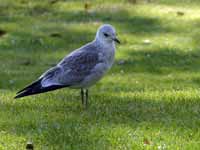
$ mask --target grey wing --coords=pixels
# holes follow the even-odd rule
[[[61,68],[57,66],[56,66],[52,68],[51,68],[45,72],[45,73],[41,75],[40,79],[42,79],[41,83],[43,87],[46,87],[54,85],[62,85],[59,81],[59,77],[62,73],[63,74],[62,68]]]
[[[59,83],[66,85],[70,85],[73,86],[78,84],[82,81],[90,74],[92,69],[99,63],[98,57],[98,53],[94,50],[95,51],[78,51],[72,55],[70,55],[62,60],[60,64],[59,62],[59,66],[63,69],[63,73],[60,77],[59,75]]]

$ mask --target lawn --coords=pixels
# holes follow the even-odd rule
[[[89,8],[85,10],[84,6],[86,2],[79,0],[60,0],[56,1],[50,0],[0,0],[0,119],[0,150],[20,150],[25,149],[27,141],[33,141],[36,150],[138,150],[152,150],[200,150],[200,48],[199,44],[200,34],[200,2],[196,0],[155,0],[149,4],[143,1],[136,4],[131,3],[126,0],[98,0],[88,1]],[[116,28],[118,36],[122,44],[117,46],[115,64],[108,74],[97,84],[90,89],[89,107],[85,110],[81,104],[80,90],[64,89],[44,94],[28,97],[18,100],[14,100],[15,93],[41,75],[44,71],[57,63],[68,53],[93,39],[97,28],[104,23],[110,23]]]

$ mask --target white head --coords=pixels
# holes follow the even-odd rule
[[[120,43],[121,42],[117,39],[116,35],[116,32],[113,26],[112,26],[108,24],[103,24],[105,25],[100,26],[98,30],[97,31],[96,36],[96,40],[106,44],[112,44],[114,42]]]

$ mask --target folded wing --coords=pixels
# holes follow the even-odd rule
[[[98,53],[94,50],[95,51],[90,51],[82,49],[77,51],[76,51],[71,54],[63,59],[58,65],[52,68],[47,71],[37,80],[24,88],[18,92],[16,98],[24,97],[25,96],[37,94],[46,92],[58,89],[65,87],[75,86],[85,79],[90,73],[93,68],[99,63],[98,57]]]

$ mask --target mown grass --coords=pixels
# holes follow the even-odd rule
[[[76,150],[103,149],[116,150],[135,149],[171,149],[192,150],[200,148],[200,91],[200,54],[199,41],[200,31],[199,27],[200,21],[199,1],[189,1],[156,0],[148,4],[142,1],[135,5],[125,1],[116,0],[109,1],[101,0],[89,1],[90,5],[88,12],[84,12],[84,5],[82,1],[61,0],[53,4],[46,0],[42,1],[36,0],[32,1],[24,0],[0,0],[0,29],[7,32],[0,37],[0,119],[0,149],[19,150],[24,149],[27,141],[32,140],[37,150],[53,149]],[[116,62],[112,69],[102,81],[90,89],[90,106],[86,111],[81,105],[79,91],[69,89],[65,89],[45,94],[25,98],[17,101],[13,100],[16,91],[37,78],[43,72],[57,62],[72,50],[93,39],[97,28],[104,23],[109,23],[115,26],[122,44],[117,47]]]

